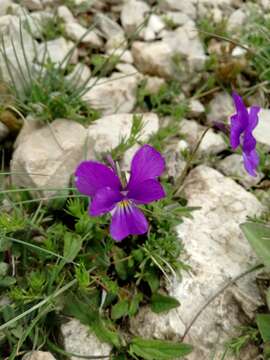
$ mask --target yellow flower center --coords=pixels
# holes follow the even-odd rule
[[[122,201],[118,203],[118,206],[121,208],[125,208],[129,207],[130,203],[130,201],[126,199],[127,200],[122,200]]]

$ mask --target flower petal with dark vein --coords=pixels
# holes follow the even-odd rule
[[[75,174],[75,184],[80,193],[91,197],[91,202],[89,206],[89,214],[92,216],[99,216],[109,212],[113,215],[110,227],[110,234],[114,240],[119,241],[130,235],[138,235],[145,234],[148,230],[148,223],[143,213],[136,205],[147,204],[165,197],[165,192],[158,179],[165,169],[165,161],[161,154],[149,145],[144,145],[137,151],[132,159],[130,177],[128,184],[123,186],[121,180],[116,172],[115,167],[111,168],[101,163],[94,161],[83,161],[77,168]]]

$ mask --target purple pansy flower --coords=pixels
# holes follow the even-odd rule
[[[256,151],[256,140],[252,133],[258,123],[258,114],[261,108],[257,106],[252,106],[249,111],[249,113],[242,99],[236,92],[233,92],[233,98],[235,105],[236,110],[236,114],[231,116],[230,142],[233,149],[235,149],[240,145],[242,149],[243,158],[244,162],[244,166],[247,172],[252,176],[256,176],[256,170],[259,163],[259,157]]]
[[[94,161],[83,161],[76,170],[75,175],[76,177],[75,182],[76,186],[81,193],[90,197],[92,201],[89,207],[89,214],[92,216],[98,216],[110,212],[112,216],[110,231],[112,238],[117,241],[120,241],[129,235],[137,235],[146,233],[148,229],[148,223],[143,213],[136,205],[145,204],[161,199],[165,196],[164,190],[157,179],[165,169],[165,162],[163,156],[152,147],[148,145],[143,145],[135,154],[132,160],[130,178],[126,186],[116,173],[115,167],[109,167],[101,163]]]

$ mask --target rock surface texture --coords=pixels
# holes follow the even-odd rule
[[[64,347],[66,351],[72,353],[84,356],[105,356],[110,354],[111,350],[111,346],[106,343],[100,342],[95,335],[89,332],[89,328],[81,324],[77,319],[72,319],[66,323],[61,326],[61,332],[64,339]],[[80,358],[72,355],[71,360],[79,360]]]
[[[12,181],[15,186],[23,187],[38,188],[44,189],[39,192],[44,196],[51,196],[61,189],[68,187],[70,179],[78,163],[83,157],[83,152],[87,133],[83,126],[70,120],[58,119],[53,122],[50,126],[46,125],[37,129],[30,129],[30,133],[26,134],[17,142],[11,164],[11,168],[14,173],[12,177]],[[53,191],[47,191],[51,188],[56,189]]]
[[[170,293],[181,301],[181,306],[176,310],[172,311],[157,321],[155,315],[143,309],[132,323],[132,332],[141,336],[150,337],[154,334],[157,337],[176,339],[183,335],[197,313],[222,286],[232,279],[245,271],[257,262],[256,257],[240,230],[239,226],[247,217],[260,214],[262,210],[262,206],[258,200],[230,178],[225,177],[217,171],[206,166],[199,166],[190,172],[185,182],[184,190],[189,206],[199,206],[200,210],[193,211],[193,219],[186,219],[177,229],[178,233],[184,244],[187,262],[191,267],[190,271],[183,273],[183,281],[175,280],[170,288]],[[256,286],[251,275],[245,277],[222,293],[203,310],[188,332],[185,341],[194,345],[195,349],[186,359],[191,360],[209,360],[212,352],[216,351],[218,358],[224,353],[224,343],[237,334],[236,328],[247,320],[253,318],[255,309],[261,302]],[[257,350],[252,348],[247,354],[243,355],[243,359],[254,360]]]

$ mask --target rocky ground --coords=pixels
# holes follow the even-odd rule
[[[182,185],[182,194],[188,206],[198,208],[175,227],[185,249],[181,259],[191,267],[179,278],[174,276],[165,286],[169,294],[179,300],[180,307],[159,316],[143,306],[130,322],[128,332],[146,338],[178,340],[185,336],[184,341],[194,346],[194,350],[186,360],[230,359],[253,360],[261,358],[260,347],[252,342],[242,349],[240,356],[232,352],[224,353],[225,344],[239,335],[239,327],[253,324],[256,312],[264,303],[255,281],[256,274],[249,275],[229,287],[213,300],[189,328],[195,316],[205,303],[225,284],[259,261],[238,226],[248,218],[257,217],[268,212],[270,163],[267,157],[270,147],[269,77],[269,39],[265,40],[265,33],[270,27],[270,1],[214,0],[84,0],[57,1],[49,0],[0,0],[0,32],[2,36],[0,59],[1,82],[0,135],[4,171],[10,172],[3,182],[3,188],[26,188],[34,199],[38,195],[46,205],[49,199],[68,192],[71,177],[78,163],[84,158],[100,160],[102,154],[119,148],[134,130],[134,115],[141,115],[143,127],[124,150],[121,159],[123,170],[129,168],[131,158],[141,143],[152,142],[166,158],[168,175],[173,183],[186,168],[189,153],[194,149],[205,129],[211,127],[202,141]],[[262,107],[259,124],[254,133],[258,142],[261,161],[257,177],[251,177],[245,172],[241,154],[231,152],[227,135],[215,126],[218,121],[227,125],[234,110],[231,94],[232,87],[241,93],[248,105],[257,104]],[[84,356],[104,356],[111,352],[111,345],[102,342],[74,317],[61,325],[62,346],[66,352]],[[52,360],[62,355],[49,353],[43,348],[34,347],[34,353],[22,353],[24,360]],[[3,290],[0,300],[0,311],[9,300]],[[2,208],[9,207],[7,199],[2,199]],[[40,78],[45,79],[39,88],[36,84]]]

